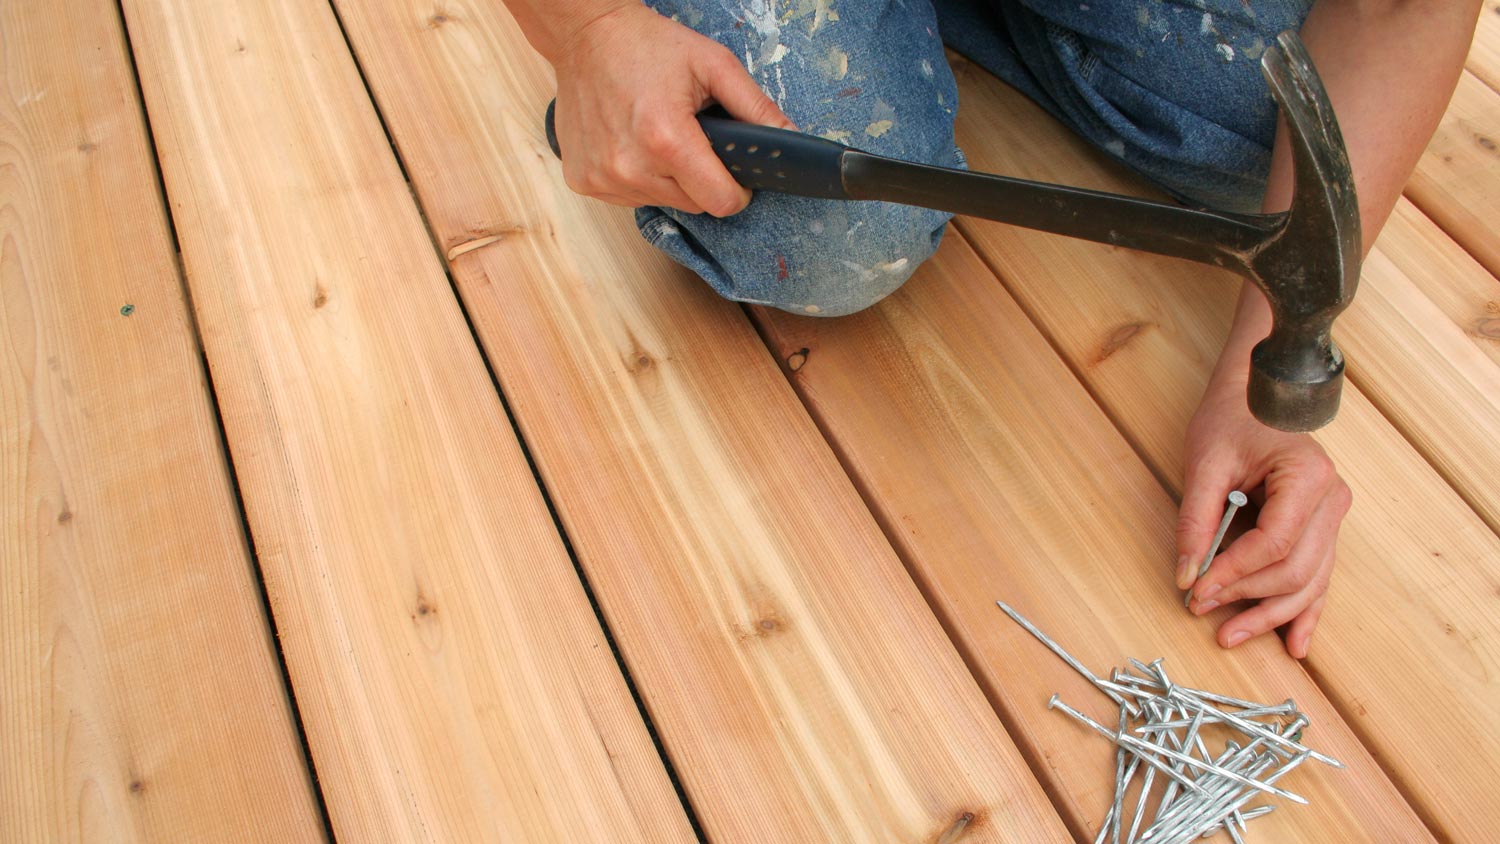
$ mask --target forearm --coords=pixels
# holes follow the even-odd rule
[[[531,46],[554,66],[564,54],[574,35],[593,22],[623,7],[640,6],[640,0],[505,0],[506,6],[516,19]]]
[[[1364,252],[1368,252],[1398,200],[1404,186],[1444,113],[1467,55],[1480,5],[1477,0],[1438,0],[1434,2],[1358,2],[1354,0],[1318,0],[1300,32],[1333,103],[1349,155],[1359,201]],[[1212,382],[1242,385],[1247,376],[1251,348],[1271,330],[1270,310],[1259,290],[1247,282],[1242,291],[1233,326]],[[1290,150],[1284,124],[1278,131],[1264,205],[1266,211],[1280,211],[1289,207],[1293,183]]]

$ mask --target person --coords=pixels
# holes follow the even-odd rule
[[[642,236],[729,298],[812,315],[837,316],[867,308],[897,288],[937,247],[949,215],[908,206],[818,200],[744,190],[716,158],[693,116],[714,102],[742,121],[808,132],[884,155],[947,166],[965,166],[953,134],[958,92],[944,53],[944,42],[1019,89],[1108,154],[1188,203],[1234,211],[1283,210],[1290,205],[1290,152],[1257,60],[1281,30],[1298,29],[1335,106],[1355,175],[1366,251],[1378,234],[1453,94],[1473,34],[1480,0],[681,0],[506,0],[531,44],[555,66],[557,78],[556,128],[570,188],[607,202],[633,207]],[[1191,611],[1200,614],[1240,600],[1253,603],[1219,625],[1217,639],[1226,648],[1285,625],[1286,651],[1303,658],[1326,602],[1339,527],[1351,504],[1351,491],[1313,438],[1271,430],[1251,418],[1244,399],[1250,348],[1270,330],[1270,310],[1257,288],[1245,283],[1227,341],[1186,435],[1184,492],[1176,538],[1178,587],[1192,589]],[[1222,551],[1206,578],[1196,576],[1231,489],[1255,490],[1262,503],[1254,526]]]

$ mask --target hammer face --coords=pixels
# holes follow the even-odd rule
[[[1280,349],[1269,337],[1252,350],[1252,363],[1247,398],[1252,414],[1264,424],[1287,432],[1308,432],[1319,429],[1332,421],[1339,407],[1344,367],[1343,356],[1324,333],[1321,342],[1311,342],[1295,350]]]

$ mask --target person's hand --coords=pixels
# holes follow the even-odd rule
[[[739,120],[780,128],[795,128],[726,47],[637,3],[628,3],[588,23],[572,36],[557,62],[556,128],[567,185],[578,193],[623,206],[669,206],[688,213],[707,213],[721,217],[736,214],[748,204],[751,192],[737,183],[714,153],[694,115],[714,101]]]
[[[1304,658],[1324,604],[1334,565],[1337,531],[1351,504],[1351,492],[1322,448],[1308,435],[1283,433],[1258,423],[1246,408],[1243,381],[1211,386],[1187,431],[1185,487],[1177,534],[1179,588],[1194,587],[1190,610],[1199,615],[1238,601],[1257,601],[1219,626],[1217,640],[1226,649],[1290,622],[1284,642],[1290,656]],[[1208,573],[1199,581],[1196,576],[1223,514],[1228,493],[1235,488],[1247,492],[1260,506],[1255,526],[1219,552]]]

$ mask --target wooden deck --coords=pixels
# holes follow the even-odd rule
[[[933,261],[881,306],[847,319],[817,320],[729,304],[639,240],[628,212],[570,194],[539,130],[554,81],[498,2],[473,0],[26,0],[0,11],[0,841],[149,841],[970,842],[1090,840],[1111,791],[1112,752],[1044,705],[1051,692],[1093,701],[1087,686],[994,609],[997,597],[1019,606],[1094,667],[1161,655],[1180,677],[1259,700],[1295,699],[1314,721],[1308,740],[1350,765],[1294,775],[1311,805],[1274,813],[1250,828],[1253,841],[1493,841],[1500,814],[1500,212],[1500,8],[1487,2],[1469,64],[1443,125],[1365,267],[1359,296],[1337,331],[1350,367],[1340,418],[1318,435],[1355,491],[1331,599],[1308,660],[1293,662],[1269,636],[1226,653],[1211,640],[1217,618],[1191,619],[1170,580],[1182,434],[1228,325],[1237,280],[1202,267],[961,219]],[[976,169],[1149,194],[1002,84],[958,59],[961,142]]]

